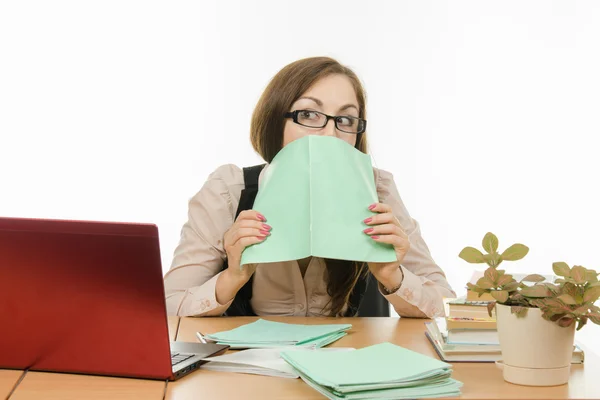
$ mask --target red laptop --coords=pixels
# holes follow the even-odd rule
[[[7,368],[92,374],[157,379],[176,379],[198,368],[202,358],[224,352],[228,346],[213,344],[169,342],[158,233],[156,225],[10,218],[0,218],[0,341],[0,368]]]

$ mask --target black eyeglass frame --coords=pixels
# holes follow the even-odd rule
[[[361,134],[365,132],[367,124],[367,120],[361,118],[349,116],[331,116],[318,111],[310,110],[302,110],[297,110],[284,114],[284,118],[292,118],[294,122],[299,125],[311,128],[320,129],[326,126],[331,118],[332,120],[333,118],[336,129],[346,133],[353,134]],[[311,126],[303,124],[298,121],[298,114],[302,112],[313,112],[325,116],[326,119],[324,124],[319,127]],[[362,124],[362,129],[356,132],[350,132],[340,128],[338,125],[338,118],[347,118],[360,121],[358,122]]]

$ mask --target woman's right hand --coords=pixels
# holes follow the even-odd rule
[[[224,248],[226,252],[228,261],[228,271],[235,280],[239,280],[240,284],[248,281],[256,269],[256,264],[248,264],[240,269],[241,256],[244,249],[248,246],[262,242],[270,235],[271,227],[265,223],[266,219],[263,215],[253,210],[247,210],[241,212],[232,226],[224,235]]]

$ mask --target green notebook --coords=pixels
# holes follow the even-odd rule
[[[375,262],[396,262],[396,255],[391,245],[376,242],[362,232],[367,226],[361,221],[375,214],[367,208],[378,200],[370,157],[338,138],[310,135],[294,141],[283,148],[264,171],[253,208],[266,216],[267,222],[272,228],[271,235],[263,242],[247,247],[242,254],[241,265],[252,263],[264,263],[295,260],[311,256],[354,261]]]
[[[231,330],[216,333],[204,336],[207,338],[222,344],[227,344],[234,348],[268,348],[292,346],[314,347],[319,348],[327,345],[346,335],[346,331],[351,328],[352,324],[307,325],[282,323],[260,319],[255,322],[244,325]]]

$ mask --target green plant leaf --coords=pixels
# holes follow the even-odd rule
[[[582,327],[586,325],[588,319],[585,317],[581,317],[583,318],[578,319],[578,324],[576,330],[579,331]]]
[[[600,325],[600,312],[596,311],[593,312],[588,314],[587,317],[595,324]]]
[[[589,311],[589,307],[585,305],[579,307],[574,310],[572,310],[572,313],[576,316],[581,316],[588,313]]]
[[[585,290],[583,298],[583,301],[587,303],[588,302],[593,303],[599,299],[600,297],[600,286],[596,286],[594,287],[590,287]]]
[[[557,286],[551,283],[547,282],[543,283],[547,288],[555,294],[557,294],[560,290],[561,289]]]
[[[520,292],[523,296],[528,297],[540,298],[552,296],[552,292],[544,285],[537,285],[536,283],[536,285],[528,287],[523,288]]]
[[[491,283],[492,281],[494,288],[496,285],[496,283],[499,277],[499,274],[498,274],[496,269],[492,267],[488,268],[487,268],[484,273],[484,277],[488,279]]]
[[[529,248],[522,244],[514,244],[505,250],[501,255],[502,259],[509,261],[514,261],[519,260],[523,258],[528,254]]]
[[[568,282],[562,286],[562,292],[570,295],[574,298],[579,295],[580,291],[579,293],[578,287],[575,284]]]
[[[564,317],[567,314],[561,313],[556,313],[558,314],[554,314],[550,315],[549,320],[553,322],[555,322],[560,319]]]
[[[589,282],[598,282],[598,276],[596,272],[596,271],[589,269],[586,270],[586,275],[585,279]]]
[[[541,282],[545,280],[545,279],[542,275],[536,274],[531,274],[526,276],[520,281],[531,282]]]
[[[540,308],[551,310],[556,313],[561,312],[566,312],[570,311],[570,308],[556,298],[550,297],[545,297],[547,298],[542,298],[538,300],[535,300],[541,302],[541,304]]]
[[[564,316],[558,320],[558,325],[562,327],[567,327],[571,326],[574,323],[575,319],[569,316]]]
[[[485,293],[486,290],[477,286],[472,283],[468,282],[467,285],[468,290],[478,293]]]
[[[511,309],[511,313],[518,315],[516,316],[519,317],[525,317],[527,313],[528,309],[527,307],[516,306],[512,306]]]
[[[556,275],[565,277],[569,277],[570,275],[570,269],[568,265],[564,262],[554,262],[553,265],[553,270]]]
[[[492,297],[500,303],[505,303],[507,300],[509,296],[509,293],[506,291],[503,290],[499,291],[492,291],[491,293]]]
[[[496,282],[498,286],[502,287],[512,282],[518,283],[513,279],[513,276],[509,274],[505,274],[507,275],[501,275]]]
[[[501,263],[502,259],[501,260],[501,255],[496,253],[492,253],[494,254],[484,254],[483,257],[485,261],[488,265],[492,267],[496,267]]]
[[[545,307],[545,299],[530,299],[530,302],[529,300],[530,305],[539,308],[543,308],[546,310],[548,310],[549,309]]]
[[[559,296],[558,295],[558,299],[562,301],[564,303],[569,305],[573,305],[577,304],[576,300],[570,295],[565,293]]]
[[[482,253],[478,250],[472,247],[466,247],[460,252],[459,257],[466,261],[470,263],[484,263],[485,261]]]
[[[543,315],[544,316],[550,321],[554,321],[565,315],[564,313],[556,312],[552,310],[548,309],[542,309]]]
[[[520,283],[516,281],[513,279],[512,281],[504,285],[502,285],[502,289],[511,292],[517,290],[519,287]],[[512,279],[512,276],[511,277]]]
[[[499,245],[498,239],[493,233],[489,232],[484,236],[482,243],[483,248],[489,253],[496,253],[498,248],[498,243]]]
[[[496,302],[494,301],[492,301],[487,304],[488,315],[491,317],[493,317],[492,313],[496,305]]]
[[[571,271],[571,277],[575,282],[577,284],[582,284],[586,282],[586,270],[584,267],[580,266],[574,266]]]
[[[477,286],[484,289],[490,289],[494,287],[494,283],[484,276],[477,281]]]

